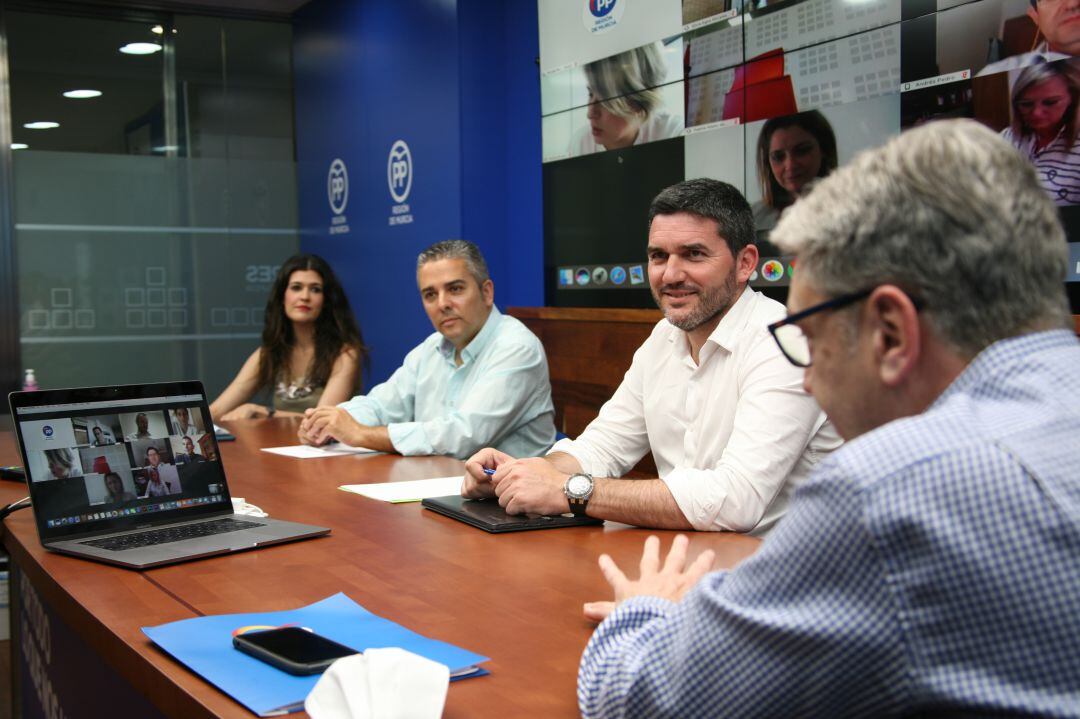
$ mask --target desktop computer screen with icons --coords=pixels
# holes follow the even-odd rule
[[[967,117],[979,120],[1029,154],[1042,183],[1059,208],[1072,251],[1066,280],[1075,313],[1080,305],[1080,177],[1079,122],[1080,64],[1052,46],[1057,35],[1048,18],[1032,19],[1028,0],[584,0],[539,4],[546,303],[553,306],[652,307],[645,257],[648,201],[661,189],[684,179],[711,176],[740,188],[753,208],[760,259],[750,284],[782,301],[797,263],[769,243],[769,233],[785,210],[811,182],[911,126],[941,118]],[[1045,110],[1051,89],[1066,87],[1073,100],[1061,103],[1061,134],[1051,153],[1032,139],[1033,109]]]

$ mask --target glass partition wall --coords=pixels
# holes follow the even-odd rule
[[[17,314],[22,368],[33,368],[42,388],[201,378],[213,398],[258,344],[267,294],[277,266],[298,248],[291,72],[291,27],[286,23],[170,14],[109,17],[7,11],[4,16],[9,71],[13,234],[18,306],[0,311]]]

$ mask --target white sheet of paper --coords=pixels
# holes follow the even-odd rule
[[[375,453],[377,450],[361,447],[356,447],[340,444],[334,444],[323,447],[316,447],[303,445],[268,448],[261,448],[264,451],[284,456],[302,459],[332,457],[359,454]]]
[[[463,475],[443,477],[421,480],[367,484],[341,485],[339,489],[375,499],[394,503],[409,502],[416,502],[429,497],[436,497],[460,494]]]

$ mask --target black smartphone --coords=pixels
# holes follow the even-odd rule
[[[299,627],[286,627],[277,629],[248,632],[234,637],[233,642],[235,648],[291,674],[306,675],[321,673],[338,658],[360,653],[356,650]]]

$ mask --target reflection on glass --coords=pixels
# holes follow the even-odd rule
[[[6,13],[14,142],[30,146],[14,155],[14,206],[21,349],[23,365],[34,367],[43,387],[90,385],[200,378],[212,394],[225,385],[231,371],[257,344],[266,294],[277,264],[296,251],[298,242],[291,97],[290,30],[288,24],[160,15],[156,23],[21,12]],[[143,55],[120,54],[118,48],[142,41],[169,50]],[[26,131],[22,125],[46,118],[60,125],[47,131]]]

